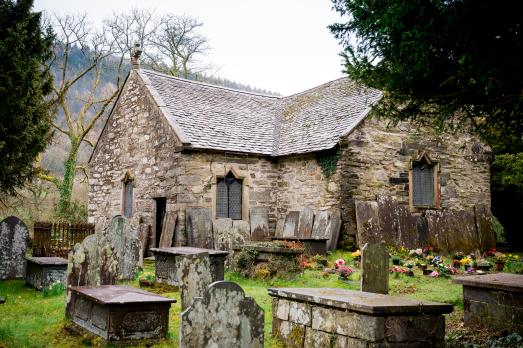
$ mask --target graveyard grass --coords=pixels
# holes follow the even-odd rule
[[[39,292],[25,286],[24,281],[2,281],[0,285],[0,296],[6,297],[6,303],[0,306],[0,348],[9,347],[76,347],[101,345],[101,341],[93,336],[81,336],[70,333],[64,318],[65,294],[56,295]],[[338,280],[338,276],[333,274],[323,276],[323,271],[305,270],[303,274],[289,280],[276,279],[264,280],[255,280],[244,278],[234,273],[226,272],[225,279],[238,283],[265,311],[265,347],[281,347],[280,343],[271,337],[272,321],[272,299],[267,293],[267,288],[274,287],[329,287],[359,290],[359,271],[352,274],[348,283]],[[462,293],[461,285],[452,284],[452,279],[423,277],[419,272],[414,279],[403,275],[390,275],[390,294],[413,298],[455,304],[455,312],[447,317],[447,334],[450,326],[457,325],[463,314]],[[168,338],[152,345],[154,347],[169,347],[178,346],[178,333],[180,322],[180,299],[178,293],[165,288],[151,289],[145,288],[145,290],[159,292],[164,296],[175,298],[178,302],[172,305],[170,312],[169,333]],[[331,266],[337,258],[350,258],[350,253],[337,251],[328,257]],[[149,274],[154,273],[153,263],[147,262],[142,273]],[[122,284],[138,286],[138,280]]]

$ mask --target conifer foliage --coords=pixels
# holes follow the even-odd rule
[[[45,60],[50,57],[52,40],[51,32],[43,32],[40,25],[41,13],[31,12],[33,0],[0,0],[0,172],[0,193],[13,194],[17,188],[22,186],[34,176],[35,172],[33,164],[38,155],[42,152],[50,138],[51,120],[49,106],[46,100],[46,95],[51,91],[52,81],[50,73],[42,67]]]

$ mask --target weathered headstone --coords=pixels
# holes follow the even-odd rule
[[[67,283],[68,287],[87,286],[114,285],[118,278],[118,271],[119,261],[116,254],[104,235],[96,233],[87,237],[82,242],[75,245],[74,249],[69,254],[67,273]]]
[[[492,225],[492,215],[488,206],[484,204],[479,204],[474,206],[474,209],[477,233],[479,237],[479,241],[482,250],[486,250],[496,245],[495,233],[494,233]]]
[[[310,238],[311,236],[313,226],[314,218],[314,210],[309,207],[306,206],[300,214],[299,219],[297,233],[296,237],[300,238]]]
[[[377,202],[373,201],[355,201],[355,205],[357,228],[357,239],[360,246],[366,243],[378,243],[381,239],[381,234],[379,229],[378,208]]]
[[[264,311],[251,297],[246,297],[242,288],[235,283],[224,281],[220,281],[211,284],[206,290],[203,296],[195,298],[193,304],[181,314],[180,337],[180,347],[236,347],[240,348],[247,347],[255,348],[264,346]]]
[[[333,251],[337,248],[340,231],[342,222],[341,219],[341,214],[340,210],[336,208],[331,211],[331,217],[327,228],[329,240],[327,242],[327,250]]]
[[[331,215],[328,210],[320,210],[316,214],[312,231],[312,238],[331,238],[328,228],[330,223]]]
[[[210,259],[208,253],[199,253],[193,254],[176,256],[175,260],[177,269],[176,270],[176,277],[178,281],[181,299],[181,307],[183,311],[191,305],[195,297],[202,297],[208,285],[212,282],[210,266]]]
[[[26,262],[25,257],[29,235],[27,225],[15,216],[10,216],[0,222],[0,280],[13,279],[21,279],[25,277],[26,267]]]
[[[243,244],[248,241],[250,240],[250,226],[248,222],[241,220],[233,220],[233,237],[231,243],[231,247],[235,245]]]
[[[115,253],[119,264],[118,270],[120,279],[129,280],[134,278],[137,271],[140,257],[140,242],[138,238],[138,234],[134,228],[129,222],[129,220],[122,216],[115,216],[112,220],[110,225],[104,232],[105,237]]]
[[[165,215],[162,227],[162,231],[159,244],[159,248],[166,247],[171,247],[173,242],[177,218],[177,211],[168,211]]]
[[[212,230],[212,225],[211,210],[207,208],[186,208],[186,223],[187,241],[187,245],[195,247],[213,249]]]
[[[298,228],[300,212],[298,211],[289,211],[286,217],[284,225],[283,233],[283,237],[296,237]]]
[[[278,219],[276,223],[275,233],[275,237],[283,237],[283,233],[285,221],[284,219]]]
[[[255,241],[264,241],[269,240],[269,232],[268,209],[265,207],[252,207],[250,210],[250,227],[251,233],[250,240]]]
[[[148,242],[148,238],[151,233],[153,227],[149,224],[141,223],[140,224],[138,228],[138,238],[140,245],[140,253],[139,264],[138,262],[139,267],[143,267],[143,259],[145,254],[146,254]]]
[[[388,294],[389,270],[389,254],[386,245],[383,243],[378,243],[376,244],[365,244],[362,249],[361,262],[361,291],[384,294]]]
[[[220,250],[231,250],[232,246],[233,232],[234,232],[233,227],[233,220],[229,218],[218,218],[213,223],[213,228],[214,248]]]

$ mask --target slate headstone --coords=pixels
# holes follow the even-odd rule
[[[314,210],[309,207],[306,206],[302,212],[300,213],[297,232],[297,237],[300,238],[310,238],[311,236],[313,226],[314,218]]]
[[[356,220],[357,228],[357,240],[360,246],[366,243],[379,243],[382,238],[379,228],[378,210],[378,206],[377,202],[373,201],[355,201]]]
[[[177,211],[167,211],[165,215],[162,227],[162,231],[159,244],[159,248],[166,247],[171,247],[173,242],[177,218]]]
[[[312,238],[330,238],[328,227],[329,227],[331,216],[330,212],[327,210],[320,210],[316,214],[312,231]]]
[[[239,245],[249,241],[250,239],[250,225],[247,221],[239,220],[233,220],[233,230],[232,243],[231,241],[232,246],[235,245]]]
[[[139,264],[138,262],[139,267],[143,267],[143,259],[145,254],[148,249],[147,247],[148,245],[148,238],[151,233],[153,227],[149,224],[141,223],[140,224],[138,228],[138,238],[140,245],[140,253]]]
[[[119,266],[118,269],[120,279],[126,280],[130,280],[134,278],[138,269],[138,265],[140,258],[140,243],[137,232],[125,217],[118,215],[113,218],[109,226],[104,232],[107,241],[111,246],[117,257]]]
[[[26,261],[25,257],[29,236],[28,228],[25,223],[15,216],[9,216],[0,222],[0,280],[15,279],[22,279],[25,277],[26,267]]]
[[[233,220],[229,218],[218,218],[213,223],[213,228],[214,248],[218,250],[231,250],[232,246],[233,232],[234,232],[233,227]]]
[[[275,233],[275,237],[283,237],[283,233],[285,221],[284,219],[278,219],[276,223]]]
[[[389,254],[386,245],[383,243],[379,243],[375,244],[365,244],[361,251],[361,291],[384,294],[388,294],[389,270]]]
[[[340,231],[342,223],[341,218],[341,213],[339,209],[336,208],[331,211],[329,224],[328,224],[327,228],[329,240],[327,242],[327,250],[332,251],[337,248]]]
[[[75,245],[73,250],[69,253],[67,273],[67,283],[68,287],[88,286],[95,287],[102,285],[115,285],[118,278],[118,274],[119,260],[111,245],[103,234],[97,233],[85,238],[82,242]]]
[[[250,210],[250,229],[251,233],[250,240],[253,241],[265,241],[269,240],[269,228],[268,209],[265,207],[252,207]]]
[[[187,243],[188,246],[211,249],[213,248],[211,209],[205,208],[186,208],[186,221]]]
[[[176,270],[176,277],[178,281],[180,293],[182,310],[184,310],[192,304],[195,297],[202,297],[208,285],[212,282],[210,266],[210,259],[208,253],[197,253],[193,254],[176,256],[175,260],[177,269]]]
[[[239,348],[248,347],[252,348],[263,347],[264,343],[264,311],[251,297],[246,297],[242,288],[235,283],[224,281],[219,281],[211,284],[206,290],[202,297],[195,298],[193,304],[181,314],[180,337],[180,347],[230,347]]]
[[[283,237],[296,237],[297,235],[299,221],[300,213],[299,211],[289,211],[286,217],[283,230]]]

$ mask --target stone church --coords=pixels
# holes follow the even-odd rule
[[[166,223],[175,231],[165,245],[194,245],[199,236],[192,235],[192,224],[189,212],[204,211],[209,229],[225,220],[248,238],[254,233],[253,212],[264,211],[266,233],[260,239],[281,235],[285,220],[292,212],[336,212],[340,218],[339,247],[349,247],[376,240],[410,248],[431,245],[445,252],[486,248],[494,243],[490,220],[489,151],[473,133],[443,134],[405,122],[390,127],[386,121],[368,117],[370,107],[380,99],[381,92],[360,86],[345,77],[291,96],[272,96],[240,91],[174,77],[141,68],[134,64],[93,151],[89,163],[89,222],[95,223],[98,231],[115,215],[124,215],[148,234],[148,247],[158,246]]]

